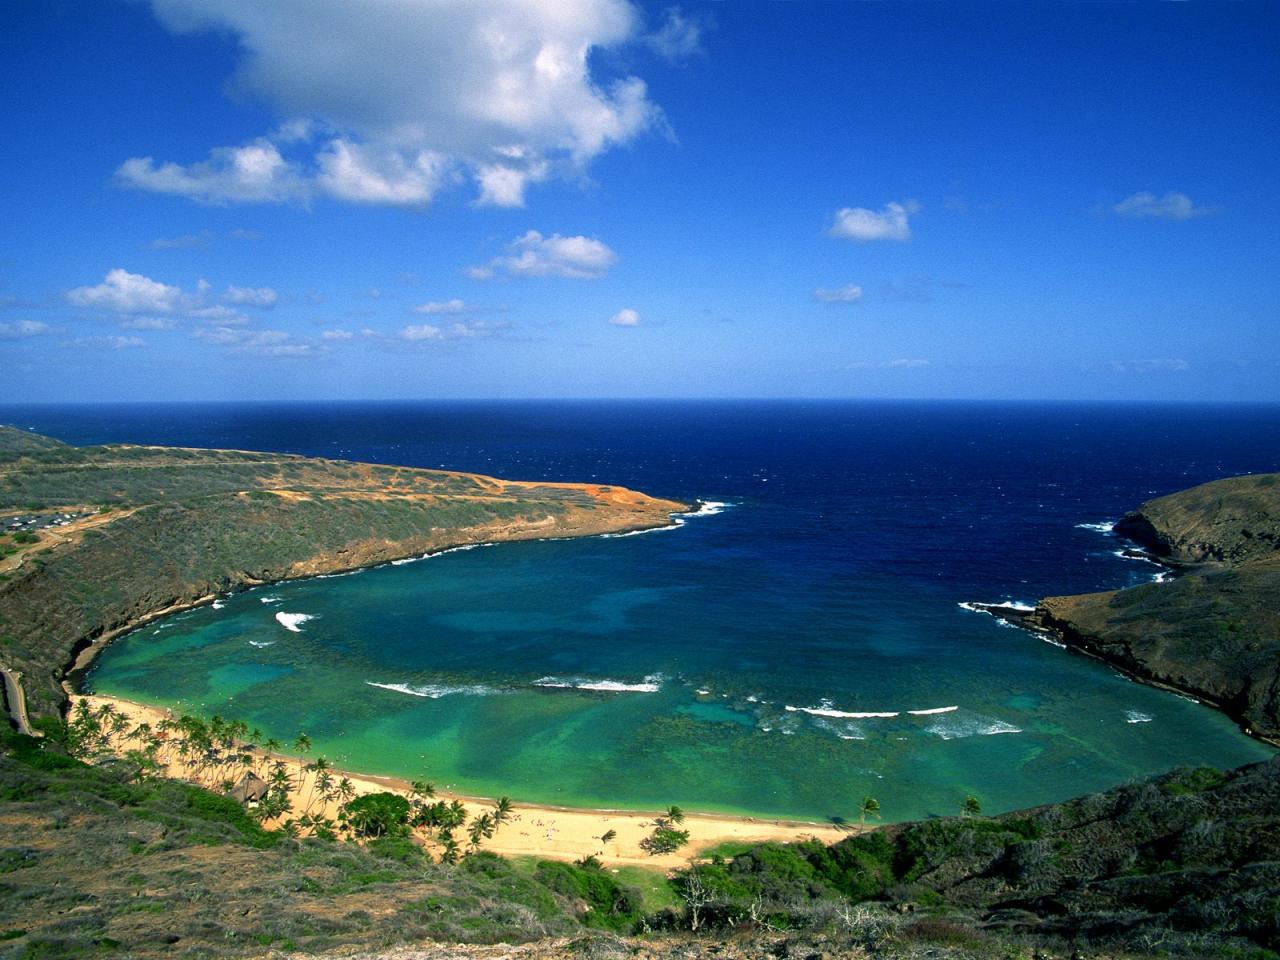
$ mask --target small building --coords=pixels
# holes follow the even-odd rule
[[[241,779],[231,790],[229,795],[238,802],[249,807],[254,807],[266,797],[269,788],[267,783],[251,772],[245,774]]]

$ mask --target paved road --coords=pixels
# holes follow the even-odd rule
[[[9,709],[9,713],[19,732],[28,736],[41,736],[30,726],[25,703],[25,695],[21,682],[21,673],[0,664],[0,672],[3,676],[5,691],[5,698]]]

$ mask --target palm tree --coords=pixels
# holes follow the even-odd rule
[[[961,815],[965,817],[980,817],[982,812],[981,804],[976,796],[970,795],[965,797],[961,809]]]
[[[666,812],[666,819],[672,823],[679,824],[683,822],[685,818],[685,814],[679,806],[671,805]]]
[[[506,796],[501,796],[497,801],[492,817],[495,828],[499,826],[509,818],[513,810],[513,804],[510,798]]]
[[[441,848],[441,855],[440,862],[446,864],[455,864],[458,860],[458,845],[456,840],[450,831],[442,831],[439,837],[439,841]]]
[[[311,740],[308,735],[304,733],[300,733],[295,739],[293,743],[293,748],[300,753],[305,753],[310,751],[312,745]]]
[[[880,805],[878,800],[870,796],[864,796],[859,809],[860,815],[860,825],[865,826],[867,817],[880,818]]]
[[[492,836],[494,832],[494,825],[490,814],[485,813],[474,818],[469,829],[469,837],[472,850],[478,850],[481,840]]]

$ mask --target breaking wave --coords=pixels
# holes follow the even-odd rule
[[[436,699],[454,695],[485,696],[501,693],[501,690],[481,684],[469,685],[430,684],[414,685],[399,683],[384,683],[372,681],[365,681],[366,685],[421,698]]]
[[[314,615],[299,613],[290,613],[280,612],[275,614],[275,619],[286,629],[294,633],[298,633],[302,632],[301,625],[315,618]]]

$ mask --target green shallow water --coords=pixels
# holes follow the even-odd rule
[[[977,795],[989,813],[1061,799],[1186,763],[1231,766],[1266,758],[1271,750],[1242,736],[1223,715],[1185,699],[1129,682],[1113,671],[961,609],[938,588],[873,573],[800,595],[748,558],[733,555],[733,511],[646,537],[503,545],[340,577],[282,584],[251,591],[141,629],[108,647],[86,682],[90,690],[194,712],[239,718],[286,742],[305,731],[323,756],[352,771],[422,778],[459,792],[573,806],[654,809],[676,802],[689,809],[801,818],[854,817],[859,798],[873,794],[890,820],[954,813],[966,795]],[[288,631],[276,614],[309,615]],[[898,716],[865,718],[822,715],[874,711]],[[583,684],[614,684],[630,689],[589,690]],[[947,713],[908,713],[955,706]]]

